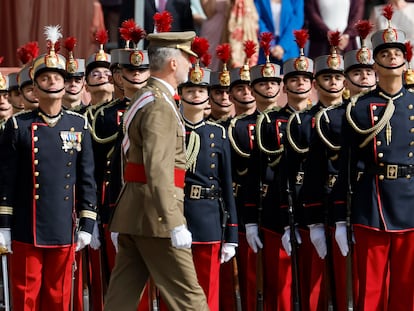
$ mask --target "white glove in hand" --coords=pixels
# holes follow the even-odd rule
[[[101,246],[100,237],[98,226],[98,224],[95,220],[95,223],[93,229],[90,245],[91,248],[95,250],[98,250],[100,247]]]
[[[291,255],[292,249],[291,241],[290,236],[290,229],[289,227],[285,227],[285,231],[282,237],[282,243],[283,247],[288,255],[289,256]],[[297,229],[295,227],[295,231],[296,239],[298,244],[301,244],[302,242],[301,238]]]
[[[320,223],[316,224],[309,225],[310,233],[310,239],[315,248],[317,252],[319,257],[322,259],[324,259],[327,253],[327,249],[325,231],[324,225]]]
[[[83,249],[83,248],[91,243],[92,236],[91,234],[84,231],[79,231],[78,235],[78,239],[76,249],[76,251],[79,251]]]
[[[4,248],[4,250],[5,252],[12,253],[11,244],[11,229],[9,228],[1,228],[0,231],[0,248]]]
[[[349,249],[348,243],[347,232],[346,223],[343,221],[339,222],[336,222],[335,239],[343,256],[347,256]]]
[[[263,248],[263,245],[259,237],[258,232],[258,225],[254,223],[250,223],[245,225],[246,231],[246,238],[248,243],[250,247],[254,252],[255,253],[257,253],[258,249],[259,248]]]
[[[176,227],[170,232],[171,238],[172,246],[176,248],[191,248],[192,240],[192,236],[191,232],[187,229],[185,225],[181,225]]]
[[[231,258],[235,256],[235,252],[236,252],[235,248],[237,247],[237,244],[233,243],[224,243],[221,250],[221,263],[228,262]]]
[[[116,251],[117,254],[118,252],[118,239],[119,233],[117,232],[111,232],[111,240]]]

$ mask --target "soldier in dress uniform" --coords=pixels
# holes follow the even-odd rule
[[[230,85],[229,87],[230,99],[235,106],[236,116],[231,120],[228,129],[228,134],[232,149],[232,167],[233,185],[239,224],[239,244],[237,257],[239,269],[240,292],[243,310],[254,310],[256,303],[256,256],[247,243],[245,229],[244,214],[248,208],[256,208],[257,199],[254,194],[250,195],[249,192],[258,189],[248,189],[249,181],[252,177],[256,180],[257,171],[249,168],[255,168],[255,164],[251,158],[251,154],[255,147],[255,132],[256,120],[259,113],[256,109],[255,99],[252,94],[250,84],[251,79],[250,74],[250,68],[248,64],[249,57],[255,54],[250,51],[246,51],[246,64],[239,68],[233,68],[230,72]],[[255,51],[255,45],[248,48]],[[259,185],[254,184],[254,188]]]
[[[11,116],[13,114],[13,110],[11,105],[8,99],[9,95],[9,77],[4,75],[0,72],[0,136],[4,128],[5,124],[5,123]]]
[[[302,53],[299,57],[287,60],[284,66],[284,84],[283,89],[288,99],[287,103],[274,105],[272,109],[265,110],[259,117],[257,123],[257,143],[261,152],[262,166],[262,205],[262,233],[264,245],[263,253],[265,276],[265,303],[270,309],[289,310],[293,308],[292,302],[299,299],[293,291],[292,285],[299,283],[296,278],[296,283],[292,283],[292,262],[290,257],[292,247],[285,250],[283,246],[290,246],[289,241],[282,242],[290,236],[290,231],[288,217],[288,182],[293,204],[292,213],[297,210],[297,189],[300,185],[298,178],[304,154],[295,152],[290,145],[289,134],[287,128],[288,122],[295,113],[307,108],[308,98],[312,88],[313,62],[304,56],[302,47]],[[277,294],[272,297],[272,292]],[[267,70],[261,70],[264,74]]]
[[[18,82],[18,72],[8,73],[9,87],[9,97],[8,99],[13,109],[13,114],[21,111],[24,110],[24,105],[21,93],[20,92]]]
[[[414,236],[414,228],[412,204],[414,198],[413,193],[412,172],[414,155],[413,150],[413,112],[414,94],[403,86],[402,76],[405,69],[405,35],[403,31],[393,28],[391,22],[393,10],[391,4],[384,7],[384,15],[388,20],[388,28],[376,31],[371,38],[373,50],[374,66],[378,80],[377,88],[349,103],[346,109],[346,120],[342,133],[343,141],[338,189],[339,195],[334,199],[337,214],[336,239],[344,257],[350,250],[345,221],[347,219],[346,192],[351,187],[351,200],[347,202],[350,214],[354,237],[358,271],[358,299],[355,306],[359,310],[414,310],[414,283],[412,283],[414,250],[413,244]],[[362,166],[363,174],[358,173]]]
[[[73,51],[74,47],[76,43],[76,38],[72,37],[67,37],[64,42],[64,47],[68,50],[69,54],[66,63],[65,93],[62,104],[64,108],[72,110],[81,114],[84,114],[87,106],[82,101],[82,96],[84,91],[85,83],[85,59],[74,58]]]
[[[333,273],[334,269],[333,255],[335,251],[332,246],[336,247],[336,243],[325,243],[331,241],[332,209],[329,203],[331,199],[330,195],[338,176],[339,162],[339,153],[341,146],[341,129],[345,108],[342,95],[344,90],[344,62],[342,56],[336,52],[340,36],[340,32],[335,32],[328,35],[332,48],[332,54],[321,56],[315,59],[315,87],[320,101],[307,113],[308,120],[303,123],[309,130],[313,129],[310,135],[309,151],[306,161],[301,197],[303,209],[303,215],[302,224],[309,228],[309,238],[314,247],[310,249],[312,269],[309,278],[309,298],[308,302],[310,310],[317,310],[321,308],[335,307],[334,277]]]
[[[227,68],[227,64],[229,60],[231,53],[231,48],[229,44],[225,43],[217,47],[217,57],[221,59],[223,63],[223,67],[222,71],[212,72],[210,76],[210,98],[211,112],[209,117],[209,121],[215,122],[220,124],[227,128],[231,119],[234,115],[234,104],[230,100],[229,94],[230,78],[230,73]]]
[[[31,73],[32,69],[32,63],[34,59],[38,56],[39,50],[38,43],[35,41],[27,43],[26,45],[20,47],[17,51],[18,56],[23,65],[22,69],[19,71],[17,81],[18,79],[19,89],[21,93],[24,105],[24,110],[32,110],[38,107],[38,102],[37,98],[33,94],[34,87]]]
[[[124,117],[125,136],[123,140],[123,150],[126,161],[124,176],[125,184],[122,190],[109,225],[110,231],[119,232],[117,259],[111,277],[106,299],[105,310],[132,310],[136,308],[141,294],[150,274],[170,310],[208,310],[206,299],[202,289],[198,283],[190,248],[192,240],[191,235],[187,228],[183,211],[185,164],[185,132],[182,118],[173,97],[178,85],[186,81],[190,66],[189,55],[197,56],[190,49],[192,39],[196,36],[194,32],[165,33],[148,34],[149,46],[148,51],[151,75],[146,86],[137,92],[131,102],[133,102]]]
[[[123,96],[114,100],[110,103],[99,108],[96,113],[93,123],[95,141],[101,145],[106,150],[100,156],[105,158],[104,178],[102,186],[102,206],[100,210],[100,219],[104,235],[104,249],[107,259],[108,268],[110,272],[114,265],[117,242],[116,233],[112,234],[112,243],[111,240],[111,235],[107,227],[108,221],[113,207],[121,189],[123,182],[122,174],[123,166],[121,154],[122,136],[122,122],[124,113],[128,109],[130,102],[136,91],[145,86],[149,76],[149,62],[147,50],[138,50],[138,44],[145,34],[141,28],[135,25],[133,31],[138,35],[134,35],[133,48],[119,49],[110,55],[116,55],[116,64],[110,64],[118,67],[121,80],[119,85],[122,85],[123,92]],[[141,32],[142,38],[138,37]]]
[[[185,185],[184,192],[184,214],[187,220],[188,228],[193,237],[192,248],[193,258],[199,282],[205,293],[210,310],[219,310],[219,290],[220,264],[229,261],[234,255],[238,240],[237,234],[238,230],[236,210],[232,187],[230,146],[226,129],[222,126],[212,122],[203,120],[203,110],[209,99],[210,70],[206,68],[200,68],[198,62],[190,71],[188,81],[179,87],[185,123],[187,153]],[[202,79],[197,79],[198,71],[202,74]]]
[[[10,266],[12,283],[13,310],[68,310],[70,302],[74,254],[90,243],[92,229],[96,220],[96,186],[93,175],[94,167],[91,139],[87,126],[87,120],[81,115],[62,109],[61,103],[64,92],[65,58],[54,51],[55,42],[61,37],[59,26],[46,26],[45,31],[50,48],[49,52],[36,58],[33,64],[34,93],[39,100],[39,108],[14,115],[7,123],[1,144],[0,174],[1,212],[0,246],[12,253]],[[75,221],[79,212],[79,224]]]

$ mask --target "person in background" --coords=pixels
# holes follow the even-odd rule
[[[228,17],[231,4],[231,0],[200,0],[202,7],[206,17],[201,27],[201,36],[207,38],[210,44],[209,48],[209,52],[211,55],[215,55],[217,46],[224,42],[227,40],[227,31],[226,22]],[[213,72],[220,70],[220,60],[214,56],[211,63],[210,68]]]
[[[120,20],[120,14],[121,10],[122,0],[99,0],[102,8],[103,16],[105,25],[105,29],[107,29],[109,34],[109,43],[113,48],[117,48],[118,36],[118,27]]]
[[[299,54],[299,50],[294,41],[293,30],[302,28],[304,23],[304,0],[254,0],[259,17],[259,33],[269,32],[274,35],[274,39],[272,42],[270,52],[270,61],[282,65],[283,61],[296,56]],[[266,59],[262,48],[259,55],[259,64],[264,64]]]
[[[9,81],[8,76],[4,76],[0,71],[0,136],[3,131],[6,121],[12,116],[13,112],[13,108],[8,99],[9,97]]]
[[[362,18],[363,14],[364,2],[359,0],[342,0],[338,1],[324,0],[307,0],[305,3],[305,20],[310,36],[310,42],[308,56],[313,59],[322,55],[326,55],[330,53],[330,46],[326,36],[328,32],[340,31],[342,35],[337,51],[341,54],[350,50],[354,50],[358,47],[356,39],[356,31],[354,27],[355,23]]]

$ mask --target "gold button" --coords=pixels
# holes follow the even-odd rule
[[[413,157],[413,152],[409,152],[408,155],[408,157]]]
[[[211,138],[211,139],[215,137],[214,133],[210,133],[209,137]]]
[[[407,176],[406,174],[406,178],[409,179],[411,178],[411,175],[408,174]]]
[[[71,166],[72,164],[72,162],[68,162],[67,165],[67,166]]]
[[[37,176],[35,177],[39,176],[40,173],[36,171],[35,173],[34,171],[34,176]]]
[[[72,155],[74,154],[74,151],[72,150],[70,150],[69,154]]]
[[[38,126],[36,125],[35,126],[34,124],[33,129],[35,132],[38,128]]]
[[[378,163],[380,164],[378,165],[383,167],[384,165],[384,163]]]
[[[106,164],[108,167],[111,163],[112,162],[108,160],[106,163]]]
[[[213,162],[210,166],[213,170],[216,166]]]
[[[378,121],[378,116],[374,116],[373,120],[374,118],[374,121]]]
[[[72,127],[71,129],[70,127],[70,131],[73,132],[76,130]]]
[[[254,125],[250,125],[249,128],[250,130],[254,130]]]
[[[214,177],[213,176],[209,176],[209,180],[213,180]]]
[[[69,199],[68,195],[67,197],[66,195],[64,198],[65,201],[68,201]]]
[[[412,146],[414,146],[414,141],[411,141],[409,145]]]
[[[211,148],[215,147],[215,145],[216,144],[212,143],[210,145]]]
[[[40,185],[39,184],[35,184],[35,189],[39,189]]]
[[[376,110],[377,108],[376,104],[375,106],[374,104],[372,107],[373,110]]]
[[[158,221],[161,222],[162,222],[163,218],[162,220],[162,217],[158,217]]]
[[[411,104],[409,106],[408,104],[408,109],[412,110],[414,106]]]
[[[35,160],[34,161],[34,165],[38,165],[39,161],[37,159]]]
[[[279,137],[283,137],[283,133],[279,133]]]
[[[65,185],[65,189],[69,189],[71,187],[69,185]]]
[[[379,175],[379,179],[382,180],[384,180],[385,176],[384,178],[384,175]]]
[[[411,115],[409,118],[409,120],[413,121],[414,119],[414,115]]]
[[[411,128],[410,131],[410,133],[414,133],[414,128]]]
[[[282,123],[279,121],[278,123],[278,127],[280,127]]]
[[[211,152],[211,157],[213,157],[213,159],[216,155],[217,154],[213,152],[212,154]]]
[[[381,146],[382,144],[382,142],[381,141],[377,141],[376,144],[377,146]]]
[[[175,194],[172,196],[175,198],[178,196]]]
[[[34,142],[37,142],[38,141],[38,137],[36,136],[33,137]]]
[[[378,157],[381,158],[384,156],[383,153],[378,153]]]
[[[67,179],[71,177],[71,175],[70,174],[66,174],[66,176],[65,176]]]
[[[35,200],[39,200],[39,195],[36,195],[34,196]]]
[[[33,149],[34,153],[38,153],[38,148],[35,148]]]

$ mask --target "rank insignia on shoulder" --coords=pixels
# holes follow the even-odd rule
[[[82,134],[81,132],[65,131],[60,131],[60,136],[63,142],[62,149],[66,152],[71,149],[76,149],[77,151],[81,151]]]

